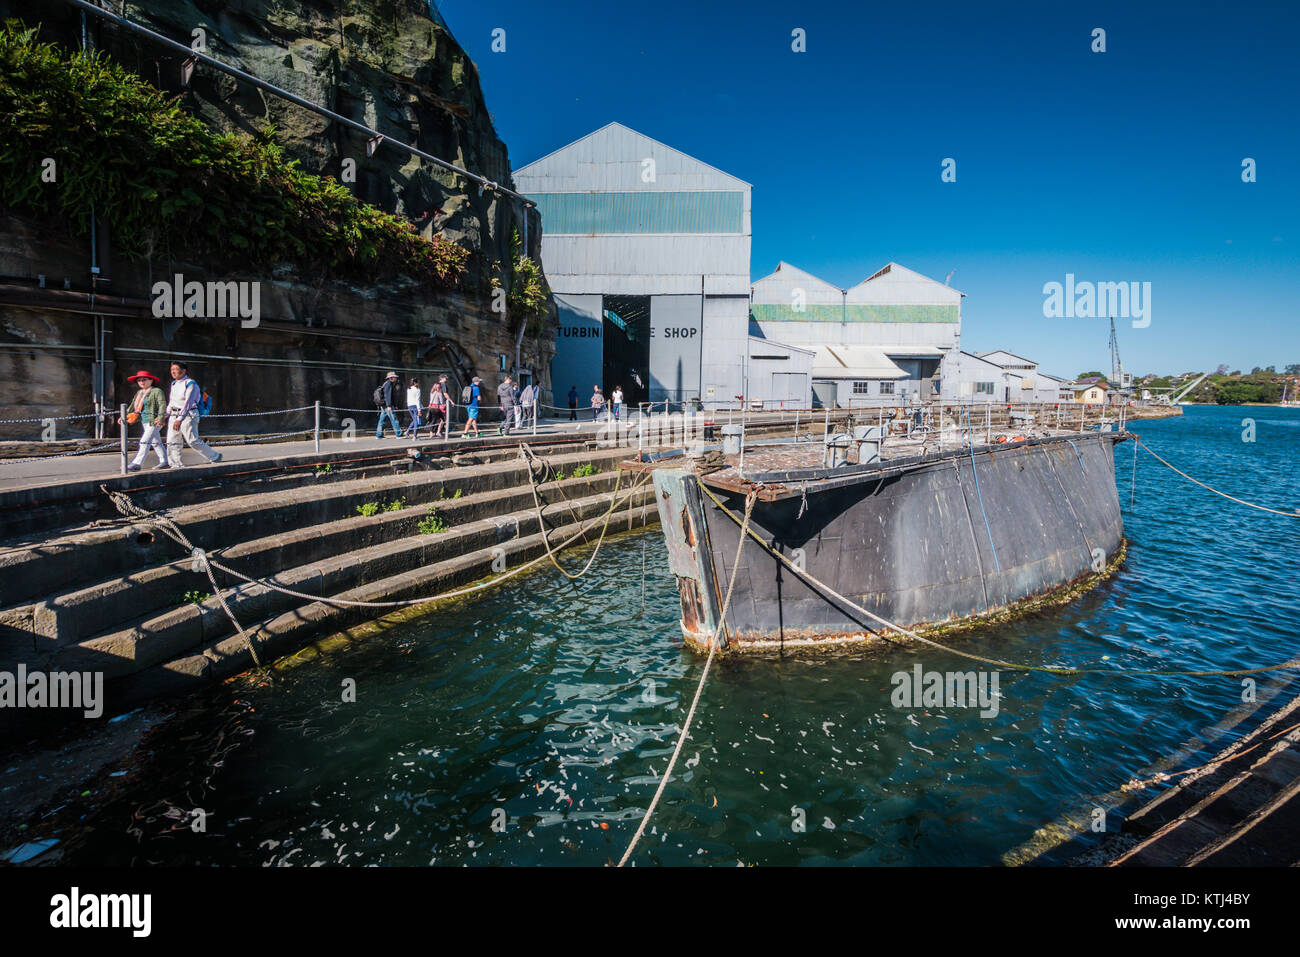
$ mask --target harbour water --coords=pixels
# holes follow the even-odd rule
[[[331,865],[602,864],[619,859],[663,771],[704,663],[681,643],[678,600],[656,528],[606,542],[589,575],[573,583],[551,569],[513,580],[477,601],[464,602],[290,667],[242,678],[186,700],[149,737],[147,752],[84,797],[79,814],[52,816],[57,832],[29,833],[32,839],[54,837],[67,864]],[[1294,576],[1300,522],[1244,507],[1199,489],[1139,452],[1135,508],[1128,505],[1134,446],[1116,447],[1117,480],[1131,548],[1116,577],[1073,602],[951,639],[964,650],[1013,662],[1113,669],[1114,675],[1058,676],[1002,670],[997,714],[947,706],[900,709],[890,702],[896,672],[985,670],[985,666],[922,646],[715,661],[683,759],[633,860],[638,864],[752,864],[993,865],[1042,826],[1117,787],[1242,703],[1241,679],[1130,676],[1128,670],[1220,669],[1269,665],[1294,656],[1300,599]],[[1300,409],[1189,407],[1181,418],[1134,423],[1151,447],[1189,473],[1238,497],[1287,510],[1300,508],[1300,479],[1294,467]],[[194,807],[207,812],[203,834],[189,827]],[[579,568],[590,552],[574,550],[561,560]],[[1243,418],[1255,420],[1255,442],[1243,442]],[[355,681],[356,703],[342,700],[346,680]]]

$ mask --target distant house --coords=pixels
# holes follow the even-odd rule
[[[1103,404],[1107,403],[1108,384],[1104,378],[1098,377],[1088,377],[1066,385],[1072,395],[1072,401],[1084,404]]]

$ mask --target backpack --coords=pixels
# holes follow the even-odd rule
[[[382,384],[374,390],[373,397],[374,403],[378,406],[384,407],[383,386]]]
[[[462,395],[462,403],[468,405],[472,399],[472,385],[466,385],[462,390],[461,397]]]
[[[201,392],[200,398],[196,404],[194,412],[197,417],[201,417],[211,414],[213,405],[211,397],[207,392]]]

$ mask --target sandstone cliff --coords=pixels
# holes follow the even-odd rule
[[[15,417],[90,411],[97,360],[106,380],[101,394],[110,406],[123,394],[124,377],[143,365],[158,373],[169,356],[183,354],[225,411],[290,407],[321,399],[329,406],[366,407],[374,384],[388,368],[424,380],[446,370],[457,380],[479,373],[495,385],[503,354],[513,363],[517,330],[525,324],[521,366],[532,369],[549,394],[548,367],[553,348],[553,303],[529,323],[491,310],[491,278],[511,283],[511,237],[522,234],[534,260],[540,251],[540,219],[514,202],[386,144],[368,158],[363,135],[200,64],[186,88],[179,55],[90,17],[87,40],[161,90],[180,94],[185,107],[214,129],[261,134],[273,126],[275,140],[306,172],[339,178],[346,160],[355,160],[356,181],[346,183],[358,198],[470,250],[470,271],[460,289],[432,291],[400,275],[362,286],[319,277],[293,263],[252,262],[216,278],[261,281],[263,322],[253,330],[226,322],[157,319],[147,309],[151,283],[176,272],[201,280],[213,273],[212,264],[175,258],[165,243],[142,259],[128,259],[113,249],[112,222],[100,222],[95,249],[68,224],[5,209],[0,236],[0,403]],[[257,0],[199,3],[176,0],[113,3],[114,11],[186,45],[200,34],[209,54],[325,107],[511,188],[507,148],[494,131],[473,64],[421,0],[318,0],[310,4]],[[55,1],[40,6],[41,39],[80,47],[81,15]],[[0,0],[0,14],[38,23],[30,5]],[[92,254],[101,271],[92,283]],[[69,426],[60,437],[85,430]]]

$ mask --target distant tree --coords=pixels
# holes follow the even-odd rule
[[[1289,375],[1300,375],[1300,364],[1290,364],[1285,367],[1285,373]]]
[[[1214,402],[1223,405],[1235,405],[1250,402],[1259,402],[1264,401],[1264,389],[1260,386],[1243,382],[1223,382],[1216,385],[1214,389]]]
[[[1086,378],[1095,377],[1105,378],[1105,373],[1098,371],[1090,371],[1081,373],[1076,377],[1076,381]]]
[[[1271,375],[1276,375],[1276,370],[1275,366],[1271,365],[1265,368],[1263,371]]]
[[[1221,364],[1216,368],[1216,373],[1220,375],[1227,374],[1229,367],[1225,364]],[[1239,373],[1233,373],[1234,375]]]
[[[1263,370],[1259,367],[1254,367],[1251,371],[1250,375],[1255,375],[1261,373]]]

